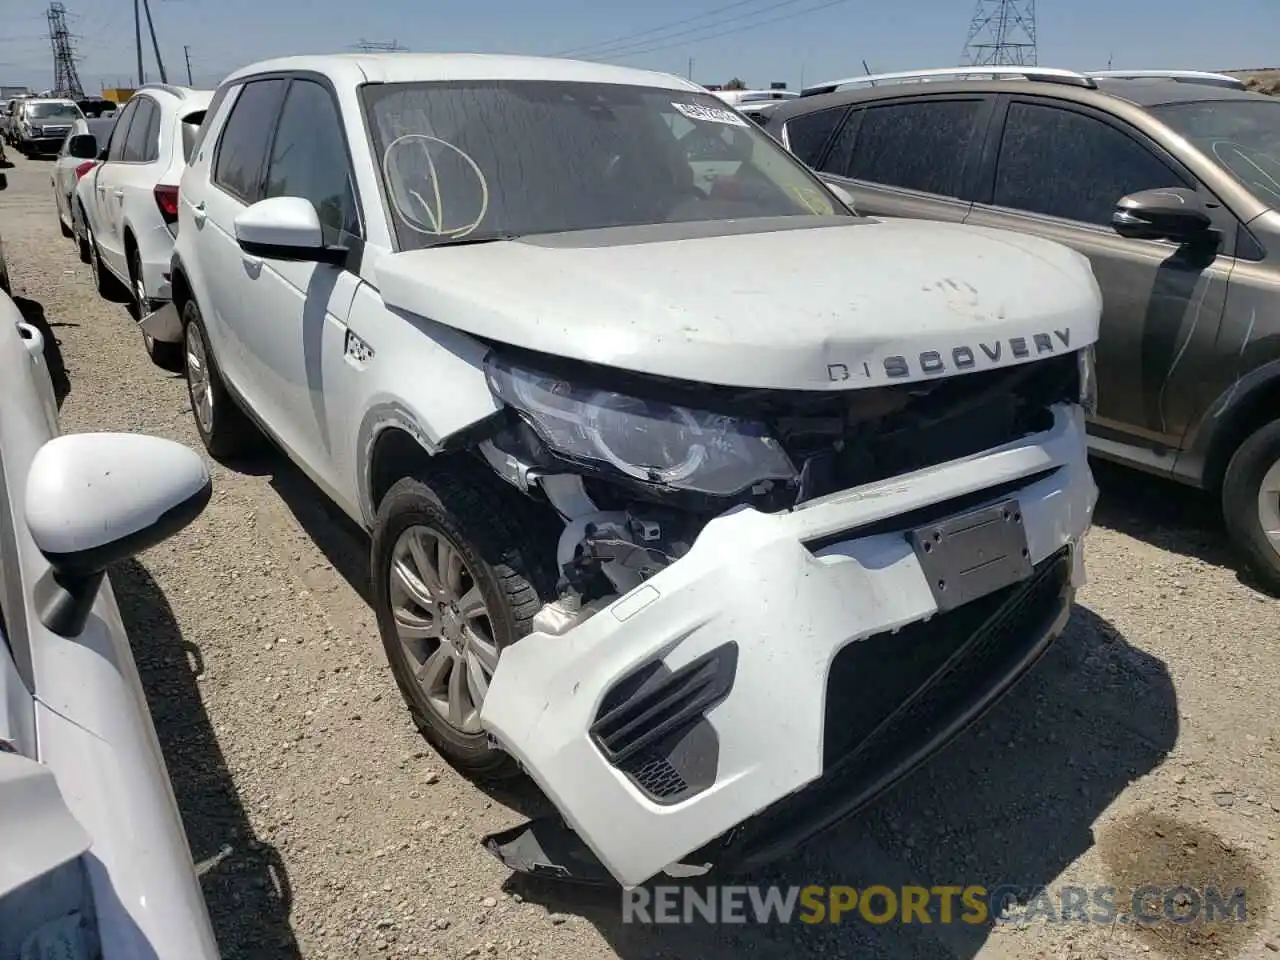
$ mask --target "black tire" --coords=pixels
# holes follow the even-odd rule
[[[460,555],[471,580],[478,587],[486,607],[491,637],[499,652],[530,632],[533,616],[555,591],[554,560],[556,533],[535,513],[535,506],[483,470],[456,459],[422,475],[425,479],[404,478],[392,486],[379,506],[371,544],[373,603],[389,664],[414,721],[422,734],[448,762],[469,778],[488,780],[503,779],[519,775],[519,766],[511,756],[489,745],[485,732],[467,733],[452,725],[432,703],[413,675],[418,663],[400,642],[392,609],[391,580],[394,550],[403,533],[413,527],[423,527],[448,541]]]
[[[1280,596],[1280,548],[1267,537],[1261,518],[1259,500],[1262,483],[1267,474],[1280,463],[1280,420],[1264,426],[1245,439],[1231,458],[1225,473],[1222,488],[1222,502],[1225,524],[1230,538],[1248,566],[1267,589]],[[1280,494],[1274,507],[1280,512]]]
[[[183,355],[189,398],[198,432],[205,447],[211,456],[218,460],[240,457],[256,451],[261,443],[262,435],[239,407],[227,389],[210,347],[208,338],[198,306],[193,298],[185,302],[182,313],[185,341]],[[198,407],[191,366],[193,349],[197,344],[203,357],[210,403],[209,422],[205,422]]]
[[[58,216],[59,226],[61,234],[64,238],[72,238],[74,234],[72,230],[62,218],[61,213],[59,213]]]
[[[76,237],[79,257],[82,263],[91,264],[91,251],[87,237],[87,218],[82,204],[78,204],[80,212],[80,220],[83,226],[82,232],[77,233]]]
[[[95,287],[99,295],[105,299],[115,301],[123,295],[122,285],[103,263],[91,228],[86,225],[87,240],[90,251],[90,262],[93,272]]]
[[[185,351],[183,343],[172,343],[155,340],[143,331],[142,335],[144,347],[153,363],[162,369],[172,372],[185,372]],[[153,310],[153,301],[147,297],[139,281],[142,274],[140,256],[136,249],[130,253],[129,263],[132,294],[132,310],[138,323]]]

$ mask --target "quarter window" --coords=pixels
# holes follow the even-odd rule
[[[1141,190],[1188,185],[1148,148],[1109,124],[1075,111],[1016,101],[1009,108],[998,160],[993,200],[996,205],[1105,226],[1109,224],[1118,199]]]
[[[318,83],[296,79],[290,86],[280,116],[271,152],[265,192],[265,197],[290,196],[309,199],[318,211],[326,244],[338,244],[342,234],[359,234],[359,225],[346,148],[338,108],[328,90]]]
[[[262,199],[263,173],[268,147],[288,82],[280,78],[247,83],[236,99],[221,134],[214,160],[213,182],[247,204]]]
[[[973,99],[915,101],[868,108],[863,112],[847,167],[842,173],[849,178],[949,197],[958,196],[961,190],[961,177],[970,144],[974,136],[983,100]]]
[[[847,111],[847,107],[835,107],[797,116],[786,122],[785,128],[788,147],[795,156],[809,166],[816,167],[827,143]]]

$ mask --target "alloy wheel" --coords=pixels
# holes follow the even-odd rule
[[[498,646],[494,639],[492,622],[475,574],[454,544],[440,532],[419,524],[406,529],[397,540],[392,552],[389,595],[398,637],[413,669],[414,677],[434,711],[453,728],[470,735],[481,731],[480,711],[498,660]]]
[[[1280,461],[1276,461],[1264,475],[1259,488],[1257,506],[1259,522],[1264,535],[1276,552],[1280,554]]]
[[[202,336],[197,323],[188,323],[185,334],[186,358],[186,372],[190,399],[194,413],[203,432],[207,435],[213,431],[213,410],[214,404],[211,375],[208,366],[208,360]]]

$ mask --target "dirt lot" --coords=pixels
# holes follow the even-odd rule
[[[537,798],[487,795],[444,766],[413,730],[389,675],[366,598],[366,545],[294,468],[276,455],[232,471],[215,465],[216,497],[191,529],[111,575],[134,645],[220,943],[227,958],[504,957],[546,958],[757,957],[1009,958],[1262,957],[1280,948],[1271,891],[1280,889],[1280,605],[1236,577],[1211,506],[1195,495],[1121,471],[1099,469],[1103,497],[1087,550],[1090,577],[1065,638],[987,720],[857,820],[761,878],[780,883],[971,885],[1246,886],[1250,922],[1212,927],[1052,922],[991,926],[845,923],[838,926],[639,926],[620,923],[618,897],[515,881],[476,844],[477,834],[515,823]],[[19,302],[30,319],[53,330],[64,429],[147,431],[199,446],[182,380],[152,367],[124,306],[98,299],[71,242],[59,236],[46,161],[16,159],[0,202],[0,225]]]

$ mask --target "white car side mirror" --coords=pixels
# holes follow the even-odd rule
[[[324,242],[321,222],[315,207],[309,200],[297,197],[280,196],[258,201],[242,211],[233,219],[237,242],[245,253],[267,259],[342,264],[348,251],[345,247],[327,247]]]
[[[212,483],[204,461],[192,450],[176,442],[141,434],[90,433],[65,435],[50,440],[37,451],[28,473],[24,511],[31,536],[51,565],[53,575],[37,584],[35,599],[44,625],[62,636],[75,636],[82,632],[107,567],[142,552],[182,530],[200,514],[211,497]]]

